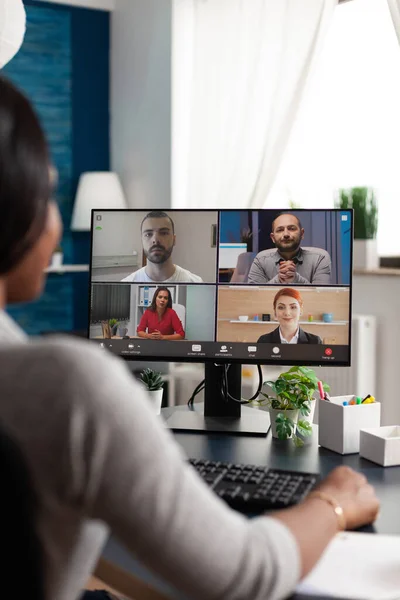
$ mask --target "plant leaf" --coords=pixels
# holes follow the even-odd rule
[[[304,441],[300,438],[298,436],[294,436],[293,439],[293,441],[296,447],[302,447],[304,445]]]
[[[279,439],[284,440],[288,439],[292,435],[295,425],[291,419],[282,413],[278,413],[275,421],[276,423],[276,428]]]
[[[303,420],[299,420],[297,424],[297,429],[298,431],[302,436],[307,437],[311,436],[312,432],[312,428],[311,424],[307,421]]]

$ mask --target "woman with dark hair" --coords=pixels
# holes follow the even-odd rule
[[[276,319],[279,323],[279,327],[267,334],[261,335],[257,342],[258,343],[306,344],[321,344],[322,340],[319,336],[306,332],[299,326],[299,322],[303,309],[303,300],[299,290],[292,288],[282,288],[275,296],[273,302],[274,314]]]
[[[181,321],[176,312],[172,307],[172,299],[170,291],[167,287],[158,287],[155,292],[150,307],[144,313],[137,328],[138,337],[155,340],[181,340],[185,338],[185,333]]]
[[[44,554],[46,598],[54,600],[76,600],[92,571],[110,531],[137,557],[152,570],[190,598],[216,600],[276,600],[290,595],[300,578],[310,571],[330,541],[340,529],[358,527],[375,519],[380,505],[364,476],[346,467],[336,468],[320,485],[320,493],[289,509],[249,520],[227,507],[207,486],[185,460],[180,449],[162,423],[153,413],[145,392],[135,381],[123,361],[83,341],[70,338],[29,340],[4,310],[7,303],[31,300],[37,297],[43,286],[44,270],[59,239],[61,228],[56,205],[49,200],[51,191],[48,154],[44,137],[31,106],[17,89],[0,76],[0,357],[1,423],[14,438],[24,456],[38,497],[37,526]]]

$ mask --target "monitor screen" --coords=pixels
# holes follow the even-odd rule
[[[348,366],[350,362],[351,284],[352,264],[352,211],[335,209],[282,211],[270,209],[254,210],[96,210],[92,211],[92,242],[91,251],[89,336],[100,345],[128,360],[147,360],[301,365]]]

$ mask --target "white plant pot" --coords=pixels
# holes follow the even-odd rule
[[[282,413],[296,423],[298,419],[299,415],[299,409],[291,410],[286,410],[286,411],[279,409],[267,408],[270,415],[271,429],[272,435],[274,438],[278,438],[276,427],[276,418],[279,413]]]
[[[150,402],[155,414],[159,415],[161,411],[162,400],[163,396],[163,389],[158,389],[160,390],[154,390],[150,391],[150,390],[147,391]]]
[[[379,258],[377,250],[377,240],[373,239],[361,240],[358,239],[354,240],[353,253],[353,269],[371,270],[379,268]]]
[[[316,400],[314,397],[310,402],[310,412],[308,416],[303,415],[299,414],[299,419],[306,421],[312,425],[315,411],[316,405]]]

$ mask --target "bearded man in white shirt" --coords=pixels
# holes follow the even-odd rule
[[[151,211],[144,218],[141,224],[141,234],[143,251],[147,259],[147,265],[132,273],[120,281],[125,282],[146,282],[155,283],[162,282],[167,283],[178,282],[203,283],[201,277],[173,263],[172,255],[173,249],[176,243],[176,237],[173,220],[168,214],[162,211]]]

